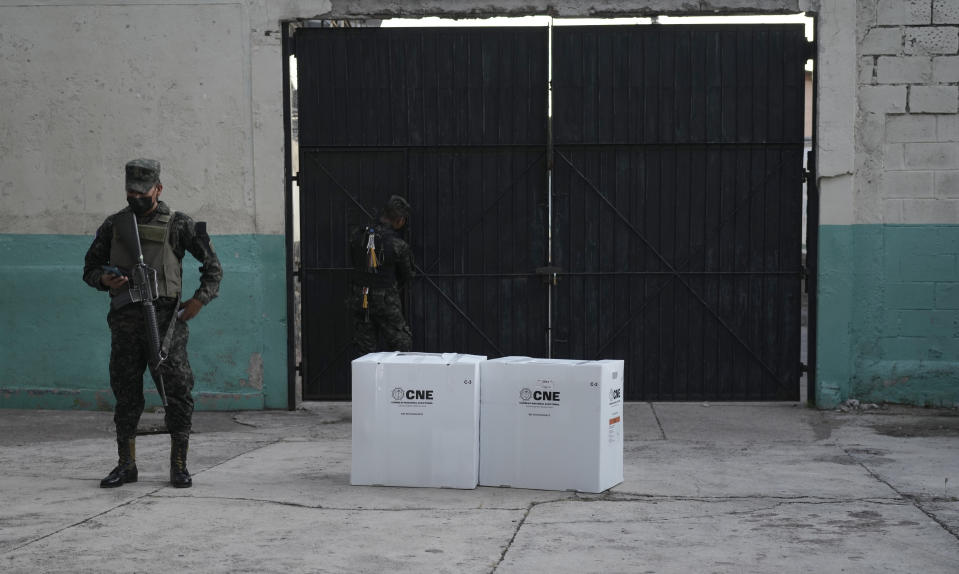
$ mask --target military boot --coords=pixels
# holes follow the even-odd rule
[[[118,448],[118,464],[100,483],[100,488],[111,488],[120,486],[126,483],[138,482],[138,472],[135,461],[135,437],[133,438],[125,438],[117,440]]]
[[[188,446],[188,439],[174,436],[171,440],[170,483],[177,488],[188,488],[192,486],[192,480],[186,465]]]

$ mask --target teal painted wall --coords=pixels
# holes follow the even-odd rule
[[[873,402],[884,402],[931,406],[951,406],[959,404],[959,225],[851,225],[820,227],[818,340],[817,345],[817,405],[828,408],[850,398]]]
[[[108,296],[89,287],[82,280],[83,258],[92,238],[85,236],[39,235],[0,235],[0,404],[0,408],[112,409],[113,399],[109,386],[108,364],[110,340],[107,324]],[[194,392],[198,409],[215,410],[287,408],[287,353],[285,247],[284,236],[250,235],[213,236],[213,243],[225,270],[219,295],[190,323],[191,333],[188,350],[196,381]],[[188,254],[184,260],[184,294],[189,297],[199,284],[198,263]],[[148,409],[159,406],[159,399],[148,374],[145,383]]]

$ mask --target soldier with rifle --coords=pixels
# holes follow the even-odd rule
[[[104,221],[86,255],[83,276],[85,282],[96,289],[109,292],[111,300],[107,321],[111,331],[110,384],[116,400],[114,417],[118,447],[118,464],[99,484],[106,489],[138,480],[135,456],[135,441],[137,426],[144,407],[143,374],[148,367],[164,406],[165,422],[171,437],[170,483],[177,488],[189,487],[193,484],[186,463],[194,401],[191,393],[194,381],[186,350],[189,333],[187,322],[196,316],[205,304],[217,296],[222,275],[222,269],[203,222],[196,222],[185,214],[173,211],[159,198],[163,188],[159,178],[160,163],[150,159],[135,159],[126,164],[126,195],[129,206],[110,216]],[[187,251],[200,262],[200,285],[191,298],[181,302],[182,284],[182,259]]]
[[[350,252],[353,269],[351,294],[348,303],[353,321],[353,337],[355,346],[360,355],[382,350],[397,351],[410,351],[412,346],[412,334],[408,323],[404,317],[401,292],[409,286],[414,273],[412,253],[409,244],[400,237],[399,232],[406,226],[411,210],[410,204],[402,196],[392,195],[383,208],[378,222],[355,228],[350,236]]]

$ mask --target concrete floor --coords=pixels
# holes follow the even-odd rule
[[[600,495],[501,488],[466,490],[350,486],[350,404],[310,402],[297,412],[196,413],[189,465],[196,486],[178,491],[167,486],[168,437],[154,434],[138,438],[139,482],[114,489],[98,489],[98,482],[116,462],[110,413],[1,410],[0,420],[0,572],[446,572],[455,573],[604,572],[848,572],[959,573],[959,411],[902,408],[844,413],[809,410],[796,403],[736,404],[630,403],[625,411],[625,482]],[[160,425],[159,416],[150,414],[140,424],[146,431]]]

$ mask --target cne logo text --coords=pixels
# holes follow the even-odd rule
[[[520,393],[520,397],[522,401],[529,401],[560,402],[560,391],[551,391],[537,390],[533,391],[528,388],[523,388]]]

